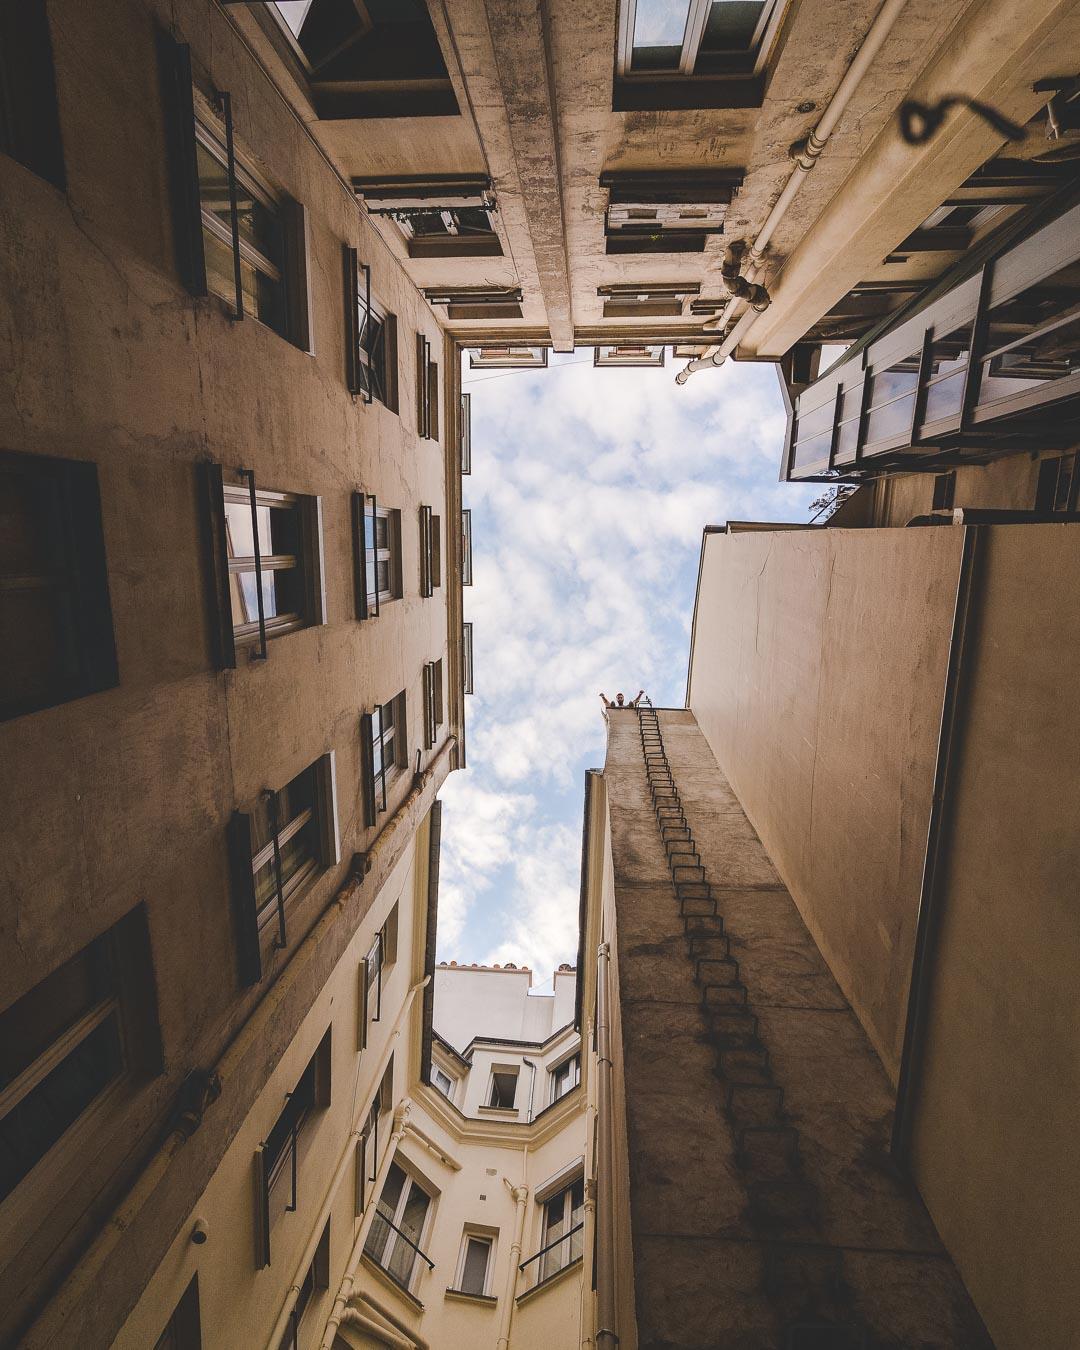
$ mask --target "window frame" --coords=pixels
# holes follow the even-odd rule
[[[470,392],[462,392],[460,396],[460,472],[464,477],[472,474],[472,447],[471,396]]]
[[[358,621],[379,617],[382,605],[402,597],[401,538],[400,510],[379,505],[376,496],[357,489],[352,495],[353,552],[356,617]],[[377,583],[379,563],[387,563],[388,583],[386,589],[371,588],[372,564]],[[379,524],[373,522],[370,534],[374,541],[374,547],[369,546],[368,522],[386,521],[387,545],[383,548],[378,541]]]
[[[423,708],[424,714],[424,749],[431,749],[437,744],[439,729],[443,723],[445,715],[445,708],[443,692],[443,666],[442,657],[424,664],[422,675]]]
[[[678,65],[675,69],[633,69],[634,33],[636,22],[637,0],[619,0],[616,76],[619,80],[635,82],[670,80],[703,80],[737,76],[760,76],[767,64],[786,6],[786,0],[765,0],[752,37],[746,49],[746,61],[733,61],[731,70],[695,72],[705,36],[712,0],[689,0]]]
[[[581,1082],[581,1055],[580,1050],[575,1050],[551,1067],[549,1071],[551,1083],[548,1103],[552,1105],[574,1090]],[[557,1091],[559,1074],[564,1068],[568,1070],[568,1084],[561,1093]]]
[[[463,621],[463,693],[471,696],[474,692],[474,656],[473,621]]]
[[[340,862],[340,840],[337,803],[335,751],[328,751],[278,789],[264,789],[276,798],[304,774],[311,773],[312,804],[283,824],[270,813],[271,840],[256,847],[254,837],[255,817],[253,809],[235,811],[226,828],[236,925],[239,974],[243,985],[256,984],[263,976],[265,963],[271,952],[289,948],[288,920],[319,881]],[[310,822],[315,845],[312,857],[285,882],[281,870],[281,848]],[[259,905],[254,876],[272,861],[275,873],[274,899]]]
[[[66,617],[55,615],[57,627],[63,627],[67,660],[48,685],[36,680],[20,694],[0,695],[0,723],[112,688],[120,684],[97,464],[93,462],[0,450],[0,469],[28,475],[31,486],[30,525],[40,527],[43,516],[34,512],[40,506],[48,515],[57,537],[48,539],[49,550],[58,556],[58,563],[50,573],[10,574],[8,592],[49,588],[67,594]]]
[[[325,1225],[304,1277],[297,1291],[296,1297],[288,1318],[288,1324],[279,1346],[279,1350],[297,1350],[299,1343],[299,1331],[305,1316],[329,1287],[330,1265],[331,1217],[328,1215]]]
[[[463,508],[461,513],[462,521],[462,585],[471,587],[473,583],[473,551],[472,528],[472,513],[470,508]]]
[[[377,400],[391,412],[398,414],[398,352],[396,315],[386,308],[373,291],[370,265],[359,261],[358,251],[345,243],[343,250],[346,332],[346,383],[351,393],[368,406]],[[378,333],[373,337],[364,338],[373,329],[368,317],[378,320]]]
[[[433,507],[421,505],[418,512],[420,541],[420,594],[422,598],[432,598],[435,589],[441,585],[441,517],[433,513]]]
[[[541,1210],[538,1274],[538,1283],[543,1283],[570,1268],[583,1257],[584,1239],[584,1170],[579,1171],[551,1194],[540,1193],[536,1198]],[[550,1236],[549,1207],[562,1200],[562,1217],[559,1221],[567,1229],[562,1235],[554,1239]],[[569,1243],[568,1258],[552,1268],[549,1262],[553,1253],[558,1255],[563,1242]],[[582,1218],[574,1225],[573,1218],[575,1211],[573,1192],[579,1185],[583,1194],[580,1207]],[[550,1252],[543,1251],[552,1243],[557,1243]],[[575,1254],[575,1244],[579,1249]]]
[[[488,1086],[485,1095],[484,1109],[496,1111],[518,1112],[520,1108],[518,1104],[518,1093],[520,1082],[520,1066],[493,1064],[490,1069]],[[495,1101],[496,1094],[501,1096],[498,1080],[512,1077],[514,1082],[513,1097],[509,1105],[504,1105]]]
[[[439,366],[431,357],[432,346],[424,333],[418,331],[416,344],[417,358],[417,426],[420,439],[439,440]]]
[[[492,1298],[491,1289],[495,1267],[496,1245],[497,1237],[495,1232],[482,1231],[467,1224],[463,1229],[451,1292],[474,1298]],[[464,1279],[468,1258],[468,1250],[471,1242],[486,1247],[486,1253],[482,1288],[478,1291],[464,1289]]]
[[[302,1138],[310,1138],[311,1128],[330,1107],[332,1094],[332,1023],[325,1032],[294,1087],[285,1093],[285,1104],[255,1152],[256,1193],[255,1268],[262,1269],[270,1266],[272,1258],[271,1233],[284,1214],[297,1212],[299,1208],[299,1146]],[[272,1212],[272,1197],[286,1173],[287,1164],[291,1197],[280,1213]],[[282,1141],[276,1152],[271,1152],[271,1138],[284,1122]],[[310,1094],[310,1100],[301,1099],[302,1088],[306,1097]]]
[[[417,1278],[417,1257],[433,1269],[435,1264],[423,1252],[425,1242],[430,1236],[433,1227],[438,1193],[425,1178],[421,1179],[399,1151],[391,1163],[391,1168],[396,1166],[403,1174],[404,1180],[391,1214],[387,1215],[383,1210],[382,1193],[376,1202],[376,1214],[364,1244],[364,1255],[399,1287],[410,1294]],[[394,1229],[401,1228],[401,1220],[414,1188],[427,1198],[427,1207],[415,1241],[415,1249]],[[390,1270],[389,1266],[397,1251],[399,1244],[403,1244],[413,1252],[406,1277],[402,1279]],[[383,1241],[381,1252],[377,1255],[368,1247],[372,1240],[372,1231],[380,1215],[391,1224]],[[383,1182],[383,1194],[390,1177],[389,1168]]]
[[[375,826],[379,815],[387,811],[389,802],[388,788],[408,766],[408,731],[406,693],[402,691],[386,702],[376,705],[375,712],[363,714],[361,718],[361,750],[365,823],[369,827]],[[388,708],[392,710],[392,760],[387,764],[384,711]],[[379,714],[378,728],[380,753],[378,772],[375,767],[375,716]]]

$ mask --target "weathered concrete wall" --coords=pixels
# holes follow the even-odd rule
[[[101,1214],[158,1136],[180,1080],[192,1067],[211,1067],[343,882],[353,853],[372,842],[360,809],[359,713],[405,689],[409,703],[410,755],[422,744],[421,666],[447,649],[446,581],[432,600],[419,599],[417,505],[447,500],[443,446],[416,438],[414,333],[422,329],[439,351],[440,326],[303,128],[239,43],[224,11],[214,6],[112,0],[92,6],[59,0],[49,6],[68,183],[66,195],[0,155],[0,331],[5,352],[0,442],[6,449],[90,460],[98,466],[120,687],[0,725],[1,803],[8,839],[0,869],[0,931],[8,954],[0,981],[0,1005],[6,1006],[140,901],[148,908],[166,1072],[131,1096],[104,1126],[65,1195],[37,1195],[30,1217],[0,1252],[6,1282],[0,1340],[54,1283]],[[238,144],[308,208],[314,356],[299,351],[253,318],[235,324],[218,298],[192,300],[182,288],[173,262],[165,141],[155,47],[156,17],[192,46],[196,81],[232,91]],[[254,468],[260,485],[322,496],[327,622],[272,641],[268,661],[220,674],[212,668],[195,463],[204,458]],[[290,916],[288,949],[274,958],[259,990],[238,989],[224,832],[228,817],[266,786],[279,787],[328,749],[335,752],[342,863],[321,877]],[[341,246],[354,243],[373,267],[373,287],[400,324],[400,418],[347,392]],[[350,492],[361,486],[402,511],[404,597],[365,626],[354,621]],[[188,1148],[185,1183],[198,1189],[265,1079],[348,937],[286,1002],[251,1082],[229,1085],[219,1105],[216,1144]],[[194,1195],[168,1197],[138,1244],[139,1262],[168,1240]],[[114,1286],[100,1283],[102,1324],[84,1328],[84,1345],[99,1344],[116,1301],[134,1297],[138,1262],[129,1263]],[[355,926],[371,895],[357,889],[342,923]],[[392,808],[410,788],[405,774],[394,787]]]
[[[1080,1343],[1080,1287],[1075,1277],[1075,1254],[1080,1246],[1080,1173],[1076,1159],[1076,1123],[1080,1115],[1080,1010],[1076,996],[1080,951],[1080,907],[1077,903],[1080,845],[1076,820],[1080,727],[1073,689],[1080,659],[1080,616],[1073,600],[1080,585],[1080,531],[1075,525],[999,526],[982,533],[976,579],[976,624],[951,792],[955,813],[943,881],[942,924],[933,973],[926,1063],[915,1111],[914,1170],[922,1193],[1001,1350],[1071,1350]]]
[[[610,812],[631,1180],[631,1211],[640,1345],[657,1348],[775,1350],[793,1328],[835,1327],[835,1344],[891,1347],[936,1346],[970,1350],[990,1344],[917,1195],[892,1167],[888,1153],[892,1090],[887,1077],[689,711],[664,711],[660,720],[667,755],[722,923],[766,1057],[767,1082],[783,1091],[779,1123],[796,1141],[786,1161],[754,1153],[729,1097],[728,1036],[705,1012],[646,781],[636,713],[611,713],[605,777]]]
[[[689,704],[833,972],[894,1079],[898,1073],[960,545],[959,530],[829,530],[707,536],[697,606]]]

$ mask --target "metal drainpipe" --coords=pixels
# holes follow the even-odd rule
[[[516,1205],[515,1226],[515,1238],[510,1250],[510,1262],[499,1319],[499,1329],[496,1345],[498,1350],[508,1350],[513,1314],[515,1306],[517,1281],[519,1274],[519,1263],[521,1258],[526,1211],[529,1189],[526,1181],[515,1187],[504,1178]],[[523,1149],[523,1175],[527,1178],[528,1150],[528,1145]]]
[[[382,1325],[354,1308],[346,1308],[341,1317],[341,1323],[355,1326],[373,1336],[380,1342],[397,1350],[416,1350],[417,1341]]]
[[[596,1271],[597,1315],[596,1346],[617,1346],[614,1250],[614,1196],[612,1154],[611,1088],[612,1064],[610,1054],[609,993],[608,984],[610,945],[606,942],[600,944],[597,955],[597,1009],[596,1032],[597,1060],[597,1167],[598,1177],[596,1213],[597,1265]]]
[[[756,280],[761,271],[762,258],[774,232],[803,183],[821,155],[831,135],[867,70],[884,43],[905,6],[907,0],[885,0],[823,114],[803,145],[799,149],[791,174],[749,250],[750,268],[746,274],[747,280]],[[695,371],[711,366],[720,366],[739,343],[755,320],[756,310],[747,308],[736,327],[713,354],[692,360],[676,375],[676,382],[682,386]],[[724,327],[733,316],[740,299],[733,297],[724,309],[719,326]]]

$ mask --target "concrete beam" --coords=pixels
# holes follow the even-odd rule
[[[519,180],[553,346],[556,351],[571,351],[575,345],[560,158],[546,4],[541,0],[485,0],[485,9]]]
[[[780,357],[852,288],[880,266],[882,261],[943,199],[1001,147],[1002,137],[973,113],[957,109],[924,148],[905,145],[892,118],[769,285],[774,303],[755,322],[740,347],[740,355]],[[911,88],[911,97],[930,104],[957,92],[986,101],[1023,125],[1046,99],[1032,91],[1032,82],[1058,68],[1053,54],[1073,48],[1080,39],[1080,15],[1070,0],[1031,0],[1019,12],[1013,0],[988,0],[971,8],[929,69]]]

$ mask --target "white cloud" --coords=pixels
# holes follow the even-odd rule
[[[474,587],[466,592],[466,617],[474,623],[476,696],[467,701],[469,769],[446,784],[440,958],[528,963],[544,979],[554,964],[575,957],[583,769],[603,763],[604,729],[597,692],[635,694],[643,686],[657,702],[681,702],[702,525],[728,519],[804,519],[811,492],[775,482],[785,424],[774,373],[765,366],[730,364],[675,387],[672,369],[597,370],[556,360],[549,370],[472,380],[473,476],[465,481],[465,502],[473,511]]]

